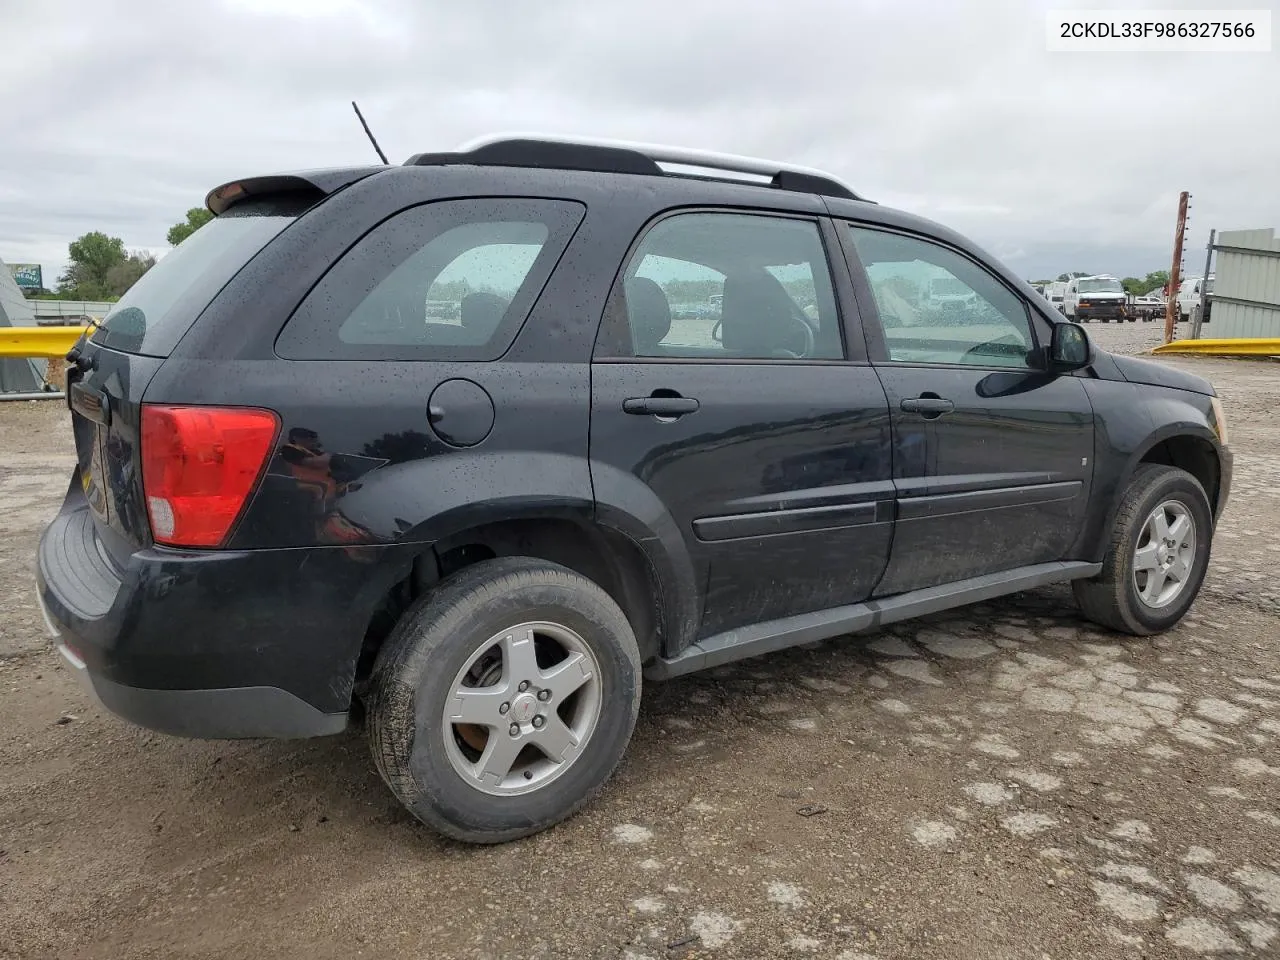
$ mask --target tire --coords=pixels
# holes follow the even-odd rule
[[[1101,573],[1095,578],[1073,582],[1073,591],[1085,618],[1116,631],[1142,636],[1163,632],[1178,623],[1198,596],[1208,567],[1213,533],[1213,518],[1209,501],[1200,483],[1190,473],[1174,467],[1155,464],[1140,464],[1122,498]],[[1135,572],[1138,548],[1147,546],[1147,525],[1158,506],[1177,505],[1165,517],[1166,522],[1180,510],[1191,520],[1194,542],[1184,552],[1188,571],[1176,593],[1158,606],[1143,599]],[[1152,587],[1150,572],[1141,577],[1145,586]]]
[[[529,558],[504,558],[477,563],[446,579],[407,610],[380,651],[372,673],[368,708],[370,745],[377,769],[392,792],[417,819],[446,836],[472,843],[500,843],[539,832],[573,815],[599,791],[620,761],[633,731],[641,695],[641,661],[633,630],[618,605],[597,584],[562,566]],[[456,689],[486,690],[491,684],[496,697],[475,696],[475,709],[504,727],[446,722],[446,710],[463,709]],[[559,738],[575,724],[583,744],[563,766],[536,745],[536,738],[556,732]],[[495,735],[495,749],[512,757],[500,782],[475,776]],[[582,673],[567,670],[558,681],[550,675],[562,664],[545,662],[556,649],[578,659]],[[551,690],[571,673],[581,685],[563,697]],[[535,677],[527,692],[514,685],[527,675]],[[508,720],[523,732],[508,743]],[[522,664],[516,647],[530,658]],[[524,636],[538,638],[525,648]],[[497,692],[509,682],[510,695]],[[542,689],[551,703],[542,704]]]

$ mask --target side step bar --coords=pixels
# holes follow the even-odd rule
[[[829,639],[846,634],[870,630],[884,625],[1049,584],[1096,576],[1101,572],[1102,564],[1060,561],[1033,565],[860,603],[770,621],[717,634],[695,643],[673,659],[659,659],[644,669],[645,679],[662,680],[808,643]]]

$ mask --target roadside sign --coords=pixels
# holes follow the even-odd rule
[[[25,289],[43,289],[42,268],[40,264],[14,264],[8,266],[18,286]]]

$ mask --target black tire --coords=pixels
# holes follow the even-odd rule
[[[450,838],[473,843],[500,843],[536,833],[572,816],[598,792],[619,763],[631,736],[640,704],[641,668],[638,646],[628,620],[610,596],[595,583],[559,565],[528,558],[505,558],[476,563],[445,580],[406,611],[377,657],[371,678],[368,711],[369,739],[376,767],[394,795],[422,822]],[[600,710],[596,725],[580,755],[556,778],[527,794],[495,796],[469,784],[452,764],[444,741],[443,712],[454,678],[487,639],[517,624],[539,620],[560,623],[576,632],[589,647],[600,667]]]
[[[1196,599],[1207,571],[1213,534],[1213,516],[1205,491],[1195,477],[1182,469],[1158,464],[1143,464],[1138,467],[1123,496],[1101,573],[1094,579],[1074,581],[1072,590],[1086,619],[1117,631],[1142,636],[1163,632],[1178,623]],[[1181,592],[1167,607],[1153,608],[1141,600],[1133,574],[1134,556],[1145,521],[1165,501],[1176,501],[1185,507],[1193,520],[1196,538],[1192,571]]]

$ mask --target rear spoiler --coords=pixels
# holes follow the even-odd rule
[[[286,193],[314,193],[318,200],[372,174],[386,169],[383,165],[352,168],[335,168],[247,178],[231,181],[215,188],[206,197],[206,207],[216,215],[220,215],[235,204],[249,198]]]

